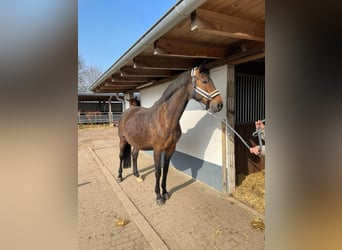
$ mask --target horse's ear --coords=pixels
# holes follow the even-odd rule
[[[199,67],[199,72],[205,71],[206,69],[205,64],[206,66],[206,61],[203,61]]]

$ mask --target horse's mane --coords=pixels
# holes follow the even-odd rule
[[[160,98],[160,99],[155,102],[157,105],[162,103],[168,100],[173,94],[176,91],[185,84],[186,84],[188,79],[189,79],[189,71],[186,71],[178,76],[166,89]]]

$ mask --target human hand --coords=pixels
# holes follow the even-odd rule
[[[261,154],[260,153],[260,147],[258,146],[253,146],[255,147],[250,147],[250,153],[257,155]]]
[[[264,123],[259,120],[258,119],[255,123],[256,129],[260,129],[258,128],[263,129],[265,128],[265,127]]]

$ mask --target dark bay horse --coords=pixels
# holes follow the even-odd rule
[[[175,150],[177,142],[181,135],[181,130],[179,122],[188,102],[192,98],[204,104],[212,112],[217,112],[221,110],[223,106],[222,99],[219,92],[216,88],[209,75],[209,71],[202,65],[191,70],[183,73],[171,84],[166,89],[160,99],[155,102],[152,107],[148,108],[140,107],[132,107],[123,113],[120,120],[118,128],[118,133],[120,140],[120,164],[117,178],[118,182],[122,182],[122,172],[124,166],[130,166],[131,160],[131,154],[133,159],[133,172],[134,176],[139,177],[137,166],[137,159],[139,150],[154,150],[155,175],[156,181],[155,186],[156,200],[159,205],[164,204],[169,197],[166,187],[166,183],[170,160]],[[164,161],[162,181],[161,185],[162,189],[162,196],[160,193],[161,158],[164,151]]]

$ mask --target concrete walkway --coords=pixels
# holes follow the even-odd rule
[[[119,184],[115,181],[119,161],[118,156],[118,147],[117,128],[83,129],[79,130],[79,193],[79,243],[80,249],[233,249],[264,249],[264,232],[252,228],[251,221],[259,216],[257,212],[205,185],[192,179],[175,169],[171,167],[169,171],[167,186],[171,197],[164,206],[158,206],[155,201],[154,184],[154,170],[152,157],[142,152],[138,155],[138,167],[144,182],[137,182],[132,173],[132,169],[124,169],[124,181]],[[116,219],[123,219],[130,222],[124,226],[115,226]]]

